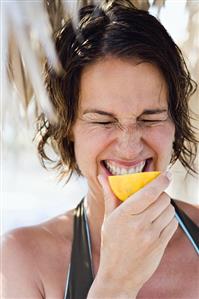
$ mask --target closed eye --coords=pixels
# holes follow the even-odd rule
[[[156,119],[152,120],[151,119],[149,120],[150,119],[145,119],[139,120],[139,122],[140,124],[152,126],[153,125],[157,125],[161,123],[166,121],[167,119],[168,118],[164,119],[158,119],[154,120]]]
[[[94,124],[104,128],[109,129],[113,128],[116,124],[116,121],[101,121],[99,122],[92,122],[92,124]]]
[[[147,123],[154,122],[160,122],[164,120],[140,120],[143,122],[149,122]]]
[[[168,119],[168,115],[167,117],[158,119],[139,119],[139,121],[146,122],[159,122],[164,121]]]
[[[108,121],[106,122],[92,122],[95,124],[99,124],[106,125],[113,124],[115,122]]]

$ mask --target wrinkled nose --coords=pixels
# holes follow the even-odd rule
[[[134,157],[138,157],[141,152],[142,152],[143,148],[142,132],[141,128],[140,128],[135,125],[130,125],[132,126],[126,126],[119,130],[118,131],[116,143],[116,149],[119,155],[127,159],[133,159]]]

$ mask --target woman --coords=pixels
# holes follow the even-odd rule
[[[63,74],[59,76],[48,66],[46,72],[47,89],[57,114],[57,123],[50,125],[42,115],[39,130],[42,136],[38,148],[42,160],[49,159],[44,149],[49,142],[60,156],[56,166],[62,175],[76,173],[85,177],[88,183],[88,193],[75,210],[70,211],[45,223],[32,227],[18,229],[9,233],[4,243],[5,260],[4,287],[5,298],[65,298],[69,299],[94,298],[198,298],[197,274],[199,270],[198,257],[196,251],[198,245],[196,240],[198,216],[198,209],[190,204],[171,200],[165,192],[172,178],[166,167],[179,159],[188,170],[194,172],[194,159],[196,155],[196,140],[190,122],[188,107],[188,99],[195,89],[179,49],[160,23],[146,12],[134,8],[130,2],[126,1],[104,1],[98,6],[89,6],[81,8],[79,25],[75,30],[70,20],[57,35],[56,46],[63,69]],[[110,189],[107,179],[109,175],[130,173],[156,170],[161,171],[160,176],[122,203],[115,197]],[[179,227],[175,214],[183,221],[187,233]]]

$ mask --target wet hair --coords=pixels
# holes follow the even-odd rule
[[[174,42],[166,30],[157,19],[146,11],[135,8],[131,2],[127,0],[102,1],[97,5],[87,5],[79,9],[79,21],[76,27],[70,18],[56,35],[56,48],[62,67],[64,71],[59,75],[52,69],[50,65],[46,64],[45,77],[46,87],[58,120],[54,123],[50,123],[46,118],[44,114],[40,115],[37,128],[41,138],[38,143],[38,152],[44,166],[47,161],[53,161],[46,152],[46,146],[50,145],[57,154],[57,158],[54,162],[54,167],[59,171],[60,177],[67,175],[71,176],[73,172],[81,176],[81,173],[76,162],[73,139],[71,140],[71,131],[76,119],[78,108],[80,80],[82,71],[84,67],[108,56],[124,59],[135,59],[151,63],[160,69],[167,84],[168,90],[168,107],[171,118],[175,126],[175,139],[173,145],[173,154],[171,158],[171,163],[174,163],[178,158],[187,171],[195,174],[194,162],[197,154],[197,142],[191,120],[188,104],[189,99],[196,89],[196,84],[191,78],[180,49]]]

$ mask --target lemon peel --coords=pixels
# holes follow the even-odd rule
[[[109,176],[108,179],[111,189],[117,198],[121,200],[121,201],[125,201],[128,197],[136,192],[142,188],[157,177],[160,173],[159,171],[154,171],[152,172],[144,172],[131,174],[123,175]]]

